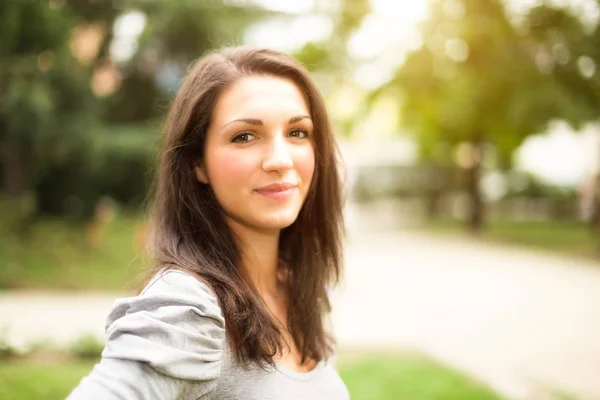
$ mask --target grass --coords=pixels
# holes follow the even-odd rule
[[[570,221],[512,221],[494,220],[486,223],[482,238],[490,242],[517,245],[534,249],[545,250],[570,255],[598,258],[596,234],[589,225],[582,222]],[[424,227],[426,232],[436,234],[467,235],[466,225],[462,222],[446,220],[427,223]]]
[[[0,272],[0,288],[25,288],[74,289],[120,289],[140,272],[144,262],[136,253],[135,237],[142,220],[136,217],[120,216],[115,219],[103,230],[97,245],[92,245],[87,224],[70,222],[63,219],[44,219],[34,225],[28,235],[22,238],[6,234],[0,242],[0,261],[2,265]]]
[[[341,365],[340,373],[348,388],[352,399],[373,400],[499,400],[502,398],[483,385],[450,369],[418,356],[403,356],[403,358],[388,356],[359,360]]]
[[[500,400],[501,398],[483,386],[451,370],[426,359],[416,356],[392,356],[383,358],[360,358],[345,362],[341,365],[340,374],[348,387],[352,400],[403,400]],[[65,398],[81,379],[91,371],[94,362],[74,362],[51,365],[35,362],[12,361],[0,364],[0,398],[4,400],[40,400]]]
[[[56,365],[46,363],[11,361],[0,363],[0,398],[4,400],[47,400],[64,399],[78,383],[80,379],[91,371],[93,362],[85,362],[63,363]]]

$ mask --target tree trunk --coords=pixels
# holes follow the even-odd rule
[[[439,219],[440,213],[440,202],[442,195],[442,191],[438,190],[429,190],[426,195],[426,203],[427,217],[430,221],[434,221]]]
[[[593,225],[595,226],[596,238],[596,244],[597,248],[596,249],[599,256],[600,254],[600,173],[596,173],[593,184],[593,211],[592,215]]]
[[[8,138],[2,145],[2,151],[0,152],[1,162],[3,188],[6,195],[11,198],[17,198],[27,193],[31,186],[30,177],[30,153],[27,145],[15,139]]]
[[[12,231],[23,238],[26,238],[30,232],[31,224],[35,216],[35,202],[30,191],[32,187],[31,177],[32,165],[32,150],[28,143],[7,137],[5,141],[0,143],[0,171],[2,179],[2,186],[0,186],[0,191],[7,196],[6,200],[2,203],[3,211],[3,219],[6,224],[8,230]]]
[[[480,181],[482,173],[483,147],[483,140],[477,139],[472,142],[472,158],[471,163],[468,169],[468,184],[467,182],[469,197],[469,227],[471,232],[476,235],[480,234],[482,230],[484,222],[484,207],[480,190]]]

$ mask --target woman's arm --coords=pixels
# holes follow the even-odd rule
[[[87,377],[83,378],[81,382],[69,396],[66,400],[125,400],[158,399],[187,399],[185,392],[189,392],[193,389],[190,385],[191,381],[187,381],[170,377],[159,373],[146,363],[127,360],[111,359],[105,358],[95,366],[93,370]]]

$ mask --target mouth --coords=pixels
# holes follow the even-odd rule
[[[256,190],[256,192],[266,197],[274,199],[286,199],[290,197],[296,189],[297,189],[298,185],[290,183],[277,183],[262,187]]]

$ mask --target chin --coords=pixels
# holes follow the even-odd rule
[[[265,215],[258,219],[255,224],[262,229],[269,230],[280,230],[286,228],[291,225],[295,222],[298,216],[298,212],[280,212],[274,213],[270,215]]]

